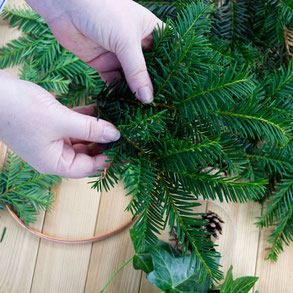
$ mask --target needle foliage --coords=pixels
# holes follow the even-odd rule
[[[54,185],[60,182],[60,178],[56,176],[41,174],[38,172],[16,155],[9,153],[8,158],[4,164],[0,173],[0,209],[4,209],[8,206],[12,207],[19,216],[22,221],[27,225],[36,221],[36,217],[40,212],[40,210],[50,211],[53,200],[53,194],[49,191]]]
[[[105,152],[112,164],[107,171],[92,178],[93,188],[108,190],[120,180],[124,181],[127,194],[131,199],[127,210],[138,217],[131,234],[136,235],[135,246],[137,256],[158,244],[159,233],[167,227],[172,231],[175,225],[184,256],[190,246],[192,251],[190,261],[201,275],[217,281],[223,277],[218,265],[219,254],[214,250],[200,213],[195,212],[199,198],[242,203],[251,200],[265,202],[264,212],[257,222],[260,227],[272,226],[274,230],[268,239],[272,246],[268,258],[275,260],[285,245],[293,240],[293,121],[293,63],[292,59],[293,37],[293,0],[280,1],[274,0],[220,0],[216,1],[138,1],[167,22],[164,28],[158,27],[153,33],[154,42],[151,50],[145,53],[146,62],[154,87],[155,98],[153,103],[146,105],[137,101],[124,81],[109,86],[104,85],[95,71],[57,43],[44,21],[34,12],[29,9],[5,8],[3,15],[13,27],[18,27],[23,33],[22,37],[7,44],[0,49],[0,68],[22,64],[20,77],[33,82],[55,93],[60,102],[68,106],[90,103],[89,96],[95,96],[98,116],[115,124],[121,133],[121,140],[111,144]]]

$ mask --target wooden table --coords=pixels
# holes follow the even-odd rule
[[[113,272],[133,254],[133,248],[127,230],[109,239],[97,243],[76,246],[56,244],[41,240],[30,234],[16,224],[6,212],[0,211],[0,234],[6,226],[7,230],[4,240],[0,245],[0,293],[25,293],[29,292],[38,293],[88,293],[99,292]],[[261,277],[254,288],[262,293],[293,293],[293,245],[285,250],[276,264],[264,260],[266,253],[265,248],[268,246],[265,239],[269,231],[259,231],[254,224],[257,218],[261,213],[261,207],[255,203],[250,203],[245,205],[231,204],[221,204],[209,202],[202,206],[202,210],[211,210],[217,212],[225,221],[223,233],[218,242],[220,250],[223,254],[222,263],[225,273],[232,263],[235,276],[254,275]],[[87,184],[88,178],[79,180],[66,180],[54,189],[56,199],[53,213],[40,214],[38,222],[33,226],[49,234],[71,238],[78,237],[85,237],[106,232],[128,220],[131,216],[123,211],[129,199],[124,196],[125,193],[121,184],[108,193],[98,193]],[[133,269],[131,263],[117,275],[106,292],[121,293],[146,293],[161,292],[146,281],[144,274]],[[20,35],[16,30],[9,29],[3,20],[0,24],[0,46],[4,45],[7,41]],[[0,165],[6,155],[6,147],[2,144],[0,148]],[[9,0],[7,5],[24,5],[24,0]]]

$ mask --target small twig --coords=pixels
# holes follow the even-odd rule
[[[290,50],[289,41],[288,32],[287,34],[288,29],[284,24],[283,28],[283,32],[284,40],[286,51],[286,60],[288,64],[290,60],[290,59],[293,55]]]
[[[153,103],[155,107],[160,108],[164,108],[172,110],[175,110],[175,107],[171,105],[159,103]]]
[[[144,151],[133,141],[127,137],[126,136],[122,136],[125,140],[131,144],[143,155],[144,153]]]
[[[100,292],[101,293],[103,293],[108,286],[115,277],[127,264],[133,260],[134,256],[131,257],[131,258],[127,260],[124,264],[119,267],[110,278],[106,284]]]
[[[5,226],[0,240],[0,242],[1,244],[3,240],[6,233],[6,228]]]

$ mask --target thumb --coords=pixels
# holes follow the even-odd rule
[[[117,55],[120,62],[126,78],[128,84],[132,92],[136,93],[136,97],[142,102],[149,103],[153,101],[153,87],[147,69],[144,57],[142,50],[140,40],[135,42],[128,42],[124,47]]]
[[[116,129],[114,125],[104,120],[100,119],[98,120],[94,117],[75,112],[67,108],[64,109],[65,113],[61,117],[62,120],[57,122],[58,124],[58,128],[61,133],[62,137],[74,138],[86,141],[100,143],[107,143],[118,140],[120,137],[120,132]]]

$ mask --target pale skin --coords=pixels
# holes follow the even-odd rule
[[[96,174],[98,169],[106,169],[109,165],[106,156],[99,153],[105,144],[120,139],[120,133],[112,124],[104,120],[90,116],[94,109],[93,105],[70,109],[60,104],[50,93],[38,86],[29,82],[20,80],[16,77],[0,69],[0,81],[1,85],[0,100],[0,138],[16,153],[35,168],[42,173],[59,175],[72,178],[80,178]],[[150,103],[153,99],[153,87],[146,66],[141,47],[150,48],[152,41],[151,34],[154,28],[163,23],[145,8],[130,0],[87,0],[83,1],[73,0],[49,0],[45,1],[37,0],[27,0],[28,4],[45,19],[58,41],[66,48],[72,52],[96,70],[105,81],[109,82],[121,78],[122,70],[131,90],[142,103]]]

